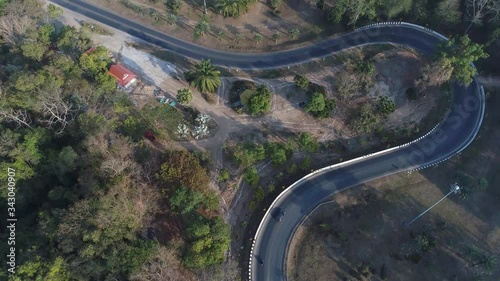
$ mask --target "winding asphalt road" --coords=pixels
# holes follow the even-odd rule
[[[468,87],[452,84],[451,108],[445,118],[433,131],[410,143],[319,170],[305,177],[286,189],[273,203],[262,220],[255,236],[250,257],[250,266],[249,279],[260,281],[273,281],[284,280],[286,271],[285,262],[288,244],[296,228],[302,221],[317,205],[336,192],[371,180],[393,174],[427,167],[448,159],[461,151],[471,143],[480,128],[485,108],[484,93],[476,78]],[[54,3],[159,46],[186,57],[197,60],[209,57],[215,65],[243,69],[267,69],[280,68],[302,63],[327,56],[339,51],[370,44],[394,44],[407,46],[427,55],[432,55],[436,49],[437,44],[447,38],[434,32],[419,26],[403,23],[395,23],[369,26],[332,39],[316,43],[307,47],[272,53],[249,54],[218,51],[183,41],[149,28],[87,3],[79,0],[50,0]],[[277,207],[284,209],[286,214],[281,222],[275,221],[271,216]],[[259,256],[264,262],[263,266],[258,265],[254,256]]]

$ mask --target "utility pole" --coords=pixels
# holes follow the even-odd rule
[[[460,188],[457,183],[455,183],[451,185],[450,192],[448,193],[435,203],[423,212],[417,216],[412,220],[403,224],[403,226],[407,227],[411,224],[417,220],[425,214],[442,201],[446,198],[453,193],[456,194],[457,194],[460,192]]]

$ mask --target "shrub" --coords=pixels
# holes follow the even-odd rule
[[[382,115],[386,116],[389,114],[394,112],[395,110],[395,104],[391,99],[390,101],[387,97],[383,96],[378,99],[377,105],[377,109]]]
[[[310,83],[308,79],[305,76],[301,75],[295,75],[294,80],[295,83],[297,87],[299,87],[303,89],[307,89],[308,88]]]
[[[230,176],[230,174],[226,169],[222,169],[219,174],[218,177],[218,181],[220,182],[224,182],[228,180],[229,180]]]
[[[182,89],[178,90],[177,94],[177,98],[178,102],[182,105],[186,105],[188,104],[192,101],[193,97],[192,92],[188,89],[184,88],[186,89]]]
[[[260,85],[257,89],[257,94],[253,95],[249,100],[248,109],[251,114],[255,116],[269,111],[271,107],[271,93],[268,87],[263,85]]]
[[[304,149],[310,152],[316,152],[318,148],[318,144],[316,139],[309,133],[301,133],[299,137],[299,143],[302,149]]]
[[[257,186],[259,181],[259,178],[258,173],[255,167],[252,167],[248,168],[244,171],[243,178],[250,186]]]
[[[355,69],[356,69],[357,72],[368,75],[372,75],[373,74],[375,70],[375,66],[373,62],[369,61],[362,61],[357,64]]]

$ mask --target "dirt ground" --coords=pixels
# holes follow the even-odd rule
[[[180,10],[177,17],[177,24],[171,25],[165,20],[154,21],[151,17],[141,15],[126,7],[117,0],[100,1],[96,0],[88,0],[113,12],[184,40],[218,49],[237,51],[269,51],[293,48],[323,39],[341,30],[338,26],[326,23],[324,19],[324,12],[315,7],[315,1],[297,0],[283,1],[280,17],[271,14],[272,9],[268,5],[265,0],[258,1],[250,6],[249,11],[237,18],[226,18],[209,8],[206,17],[210,25],[210,33],[197,39],[193,39],[193,29],[203,15],[203,1],[197,0],[185,1]],[[130,0],[131,2],[156,9],[166,15],[170,13],[161,0],[157,6],[148,0]],[[295,28],[300,29],[299,37],[292,38],[289,31]],[[261,42],[254,42],[255,33],[259,33],[264,37]],[[275,33],[280,33],[280,39],[276,43],[273,37]],[[221,31],[225,34],[219,39],[216,34]],[[236,34],[241,34],[242,38],[238,43]]]
[[[420,173],[396,175],[355,187],[334,196],[332,203],[319,208],[298,231],[291,245],[288,263],[288,273],[292,280],[298,281],[303,280],[383,280],[380,275],[385,275],[386,280],[498,280],[500,269],[498,262],[500,255],[500,211],[498,203],[500,198],[499,178],[500,148],[496,144],[500,135],[498,124],[500,114],[491,109],[500,105],[500,99],[493,93],[487,104],[487,117],[478,138],[466,151],[437,167],[425,170]],[[410,220],[438,200],[449,191],[450,184],[456,181],[456,170],[464,171],[476,177],[485,177],[489,183],[489,188],[485,191],[476,191],[465,201],[457,195],[452,195],[410,226],[404,228],[402,224]],[[405,257],[404,253],[413,242],[424,234],[436,243],[426,252],[420,252],[420,260]],[[471,261],[467,252],[472,245],[481,251],[496,258],[496,265],[490,273],[479,264]],[[482,273],[483,279],[474,279]]]

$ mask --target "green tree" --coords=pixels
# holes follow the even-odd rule
[[[191,72],[191,71],[187,73],[188,78],[191,82],[191,85],[195,87],[202,92],[208,92],[212,93],[216,91],[217,88],[221,85],[220,72],[215,66],[211,64],[210,60],[203,60],[195,66],[195,70]]]
[[[28,179],[36,175],[36,171],[35,167],[39,164],[43,157],[39,147],[49,139],[48,132],[40,128],[29,130],[23,137],[23,141],[17,144],[15,148],[8,153],[8,161],[0,163],[2,169],[6,171],[8,167],[15,169],[17,179]],[[0,175],[0,180],[6,180],[7,176],[7,172]]]
[[[269,0],[270,5],[272,9],[276,11],[276,10],[280,10],[278,9],[280,8],[282,4],[282,0]]]
[[[376,15],[376,4],[374,0],[340,0],[335,2],[335,4],[329,9],[327,17],[330,22],[337,23],[341,21],[345,15],[348,17],[348,24],[352,26],[356,24],[356,23],[361,17],[365,17],[369,19],[373,19]]]
[[[170,206],[177,212],[184,214],[191,212],[199,208],[204,201],[204,197],[202,193],[195,190],[192,190],[185,187],[181,187],[176,190],[172,195],[169,200]]]
[[[460,5],[460,1],[458,0],[442,0],[438,5],[436,9],[435,10],[436,18],[437,18],[441,19],[444,23],[451,26],[452,25],[457,24],[460,22],[461,16]]]
[[[20,47],[24,56],[27,58],[33,59],[34,60],[40,62],[44,56],[47,50],[46,46],[41,43],[37,42],[25,42]]]
[[[456,37],[448,41],[441,44],[437,56],[437,60],[449,59],[451,63],[452,69],[453,67],[452,78],[464,85],[469,85],[472,81],[473,77],[477,74],[477,71],[471,64],[482,58],[487,58],[489,55],[483,51],[483,46],[479,44],[472,42],[468,36],[466,35],[460,37]]]
[[[108,54],[108,50],[103,46],[99,46],[94,49],[90,49],[88,52],[82,54],[79,61],[81,68],[94,78],[99,74],[107,72],[108,66],[111,62]]]
[[[272,37],[276,44],[280,39],[281,37],[281,33],[277,32],[275,32],[272,36]]]
[[[389,18],[392,18],[398,15],[409,12],[412,6],[413,2],[413,0],[383,0],[381,6],[382,4],[383,9]]]
[[[272,163],[277,166],[280,165],[281,165],[287,161],[287,154],[285,149],[281,147],[277,146],[273,146],[269,153]]]
[[[50,281],[70,281],[70,276],[67,270],[67,265],[62,257],[58,257],[51,262],[41,258],[39,255],[34,257],[18,267],[16,274],[12,276],[11,281],[19,281],[28,280],[41,281],[45,280]]]
[[[356,71],[362,74],[367,75],[371,75],[373,74],[375,70],[375,66],[373,62],[369,61],[361,61],[357,63],[356,67]]]
[[[208,176],[207,171],[200,163],[199,159],[188,151],[171,151],[165,155],[165,162],[160,166],[159,179],[168,185],[177,185],[184,186],[191,189],[206,193],[208,184],[210,180]]]
[[[175,14],[171,13],[170,12],[167,16],[166,21],[171,25],[173,25],[177,23],[177,16]]]
[[[289,34],[292,39],[298,38],[300,34],[300,30],[298,28],[294,28],[290,30]]]
[[[258,33],[255,33],[254,38],[254,42],[257,43],[261,42],[263,39],[263,38],[262,34]]]
[[[249,99],[248,108],[250,113],[255,116],[255,115],[259,115],[268,112],[271,108],[271,97],[272,95],[268,87],[264,85],[259,85],[257,89],[257,93],[254,95]]]
[[[382,96],[381,98],[380,96],[377,102],[377,109],[382,115],[386,116],[395,111],[395,103],[391,100],[389,100],[386,96]]]
[[[255,2],[251,0],[216,0],[214,6],[216,11],[221,14],[225,17],[232,17],[236,18],[243,14],[247,12],[250,4],[250,2]]]
[[[172,11],[172,14],[177,15],[181,7],[183,2],[180,0],[167,0],[165,3],[168,8]]]
[[[210,31],[210,26],[207,20],[206,19],[202,19],[195,25],[194,30],[194,37],[197,38],[206,34]]]
[[[115,78],[108,73],[106,72],[102,73],[95,75],[96,89],[99,93],[110,93],[115,91],[117,83]]]
[[[325,108],[325,98],[323,94],[321,93],[315,92],[317,93],[313,93],[308,103],[306,104],[305,109],[306,112],[319,112],[324,110]]]
[[[184,89],[182,89],[178,90],[177,95],[177,99],[180,104],[185,105],[189,104],[192,101],[193,97],[192,91],[186,88]]]
[[[231,175],[230,174],[226,169],[222,169],[219,174],[218,177],[218,181],[221,182],[225,182],[230,179]]]
[[[299,136],[299,141],[300,147],[310,152],[316,152],[318,148],[318,144],[316,139],[309,133],[301,133]]]
[[[51,19],[54,20],[58,19],[63,14],[63,10],[59,7],[52,4],[49,4],[48,7],[48,14]]]
[[[235,41],[238,45],[240,42],[244,37],[242,33],[239,32],[235,34],[234,42]]]
[[[245,170],[243,174],[243,179],[251,186],[257,186],[259,181],[259,178],[258,173],[255,167],[250,167],[246,169]]]

